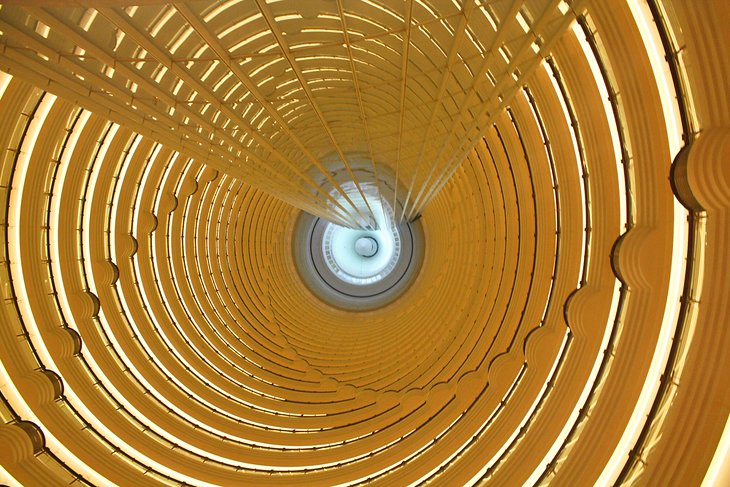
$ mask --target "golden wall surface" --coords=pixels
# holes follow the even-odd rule
[[[0,286],[0,483],[11,485],[416,485],[730,485],[730,353],[730,4],[721,0],[476,0],[376,0],[135,2],[35,0],[0,4]],[[378,173],[394,175],[394,207],[423,225],[425,254],[418,278],[397,300],[371,311],[349,311],[321,302],[300,279],[291,240],[302,210],[354,227],[363,222],[362,208],[336,200],[341,180],[333,167],[362,183],[381,184]]]

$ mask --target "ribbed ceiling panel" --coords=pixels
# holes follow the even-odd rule
[[[261,2],[232,1],[132,7],[4,7],[0,24],[7,37],[3,67],[39,85],[56,87],[66,98],[227,173],[236,176],[309,212],[353,226],[363,226],[372,209],[370,203],[359,209],[334,176],[339,171],[357,184],[358,194],[363,196],[361,184],[390,185],[398,218],[415,217],[436,194],[561,33],[574,17],[564,1],[466,2],[463,6],[449,0],[389,2],[308,1],[304,7],[292,2]],[[344,194],[343,204],[332,197],[331,192]]]

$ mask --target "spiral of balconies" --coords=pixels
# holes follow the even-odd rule
[[[3,203],[0,327],[0,483],[11,485],[415,485],[723,485],[730,480],[727,371],[729,364],[730,132],[730,7],[719,1],[421,1],[138,2],[33,0],[0,5],[0,199]],[[295,248],[302,214],[358,229],[370,223],[367,188],[376,188],[400,221],[420,228],[418,269],[396,298],[359,310],[323,298],[308,280]]]

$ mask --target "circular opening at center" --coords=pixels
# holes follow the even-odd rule
[[[368,236],[364,236],[357,239],[355,243],[355,251],[361,256],[366,258],[373,257],[378,251],[378,245],[377,241],[373,238]]]
[[[326,223],[322,240],[322,254],[328,267],[335,276],[345,282],[360,286],[370,285],[383,279],[395,268],[401,253],[401,240],[397,225],[391,221],[382,218],[378,223],[378,230],[364,230],[352,229],[331,223]],[[379,208],[379,212],[389,216],[393,213],[389,208],[384,212]]]
[[[388,202],[396,200],[388,185],[384,183],[380,186],[388,191],[384,196],[379,193],[380,189],[369,183],[360,183],[361,194],[355,186],[355,182],[345,182],[339,183],[349,198],[345,200],[332,191],[332,197],[343,206],[352,205],[367,217],[358,220],[369,224],[345,226],[303,212],[298,220],[292,241],[297,269],[305,284],[322,300],[339,308],[362,311],[378,308],[393,301],[409,287],[419,273],[424,254],[423,232],[420,221],[396,221],[395,212]]]

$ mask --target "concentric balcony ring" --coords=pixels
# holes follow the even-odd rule
[[[303,281],[314,294],[327,303],[340,308],[355,310],[375,309],[391,302],[405,291],[417,276],[423,259],[424,248],[423,233],[420,222],[395,224],[373,231],[347,229],[303,212],[297,223],[293,240],[293,251],[298,272]],[[373,238],[377,244],[377,253],[372,257],[358,255],[355,243],[362,238]],[[349,255],[342,255],[349,250]]]

